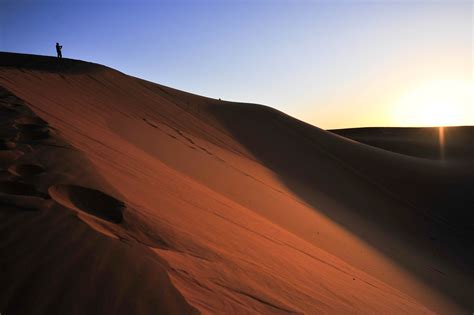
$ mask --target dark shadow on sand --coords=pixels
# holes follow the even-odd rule
[[[474,292],[474,246],[474,212],[472,208],[474,201],[474,160],[466,161],[460,165],[453,163],[424,160],[381,150],[354,142],[307,124],[266,106],[225,102],[210,105],[212,113],[231,134],[265,166],[273,171],[287,187],[300,198],[380,251],[421,280],[448,296],[462,307],[470,311],[474,308],[471,292]],[[416,260],[418,255],[427,257],[431,260],[462,271],[466,277],[462,283],[431,276],[433,270],[420,270]],[[322,200],[328,196],[343,207],[328,207]],[[389,250],[391,243],[403,244],[402,251]],[[358,223],[350,218],[355,216],[359,218]],[[363,196],[375,196],[370,199]]]

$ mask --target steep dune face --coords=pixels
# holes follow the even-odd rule
[[[8,240],[0,248],[4,259],[6,285],[1,288],[0,310],[27,313],[54,311],[59,312],[115,313],[247,313],[460,313],[473,308],[472,206],[473,164],[469,159],[440,162],[394,153],[357,143],[306,124],[265,106],[217,101],[133,78],[106,67],[72,60],[2,53],[0,57],[0,85],[7,90],[2,94],[2,175],[11,185],[2,190],[2,239]],[[62,289],[74,282],[73,288],[66,296]],[[52,303],[61,297],[61,305]]]

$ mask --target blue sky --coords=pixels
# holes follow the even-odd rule
[[[452,117],[453,124],[474,124],[474,110],[468,108],[473,94],[460,101],[456,95],[447,95],[464,90],[455,86],[471,86],[473,73],[473,10],[471,1],[451,1],[208,1],[44,1],[0,0],[0,50],[36,54],[55,55],[54,45],[57,40],[63,45],[63,56],[101,63],[138,77],[184,90],[211,97],[269,105],[322,128],[386,125],[421,125],[408,110],[411,105],[398,101],[419,90],[430,91],[430,82],[449,82],[450,90],[443,94],[452,107],[457,107],[459,119]],[[397,116],[392,113],[403,104],[408,112]],[[446,113],[423,121],[428,124],[435,123]],[[417,97],[421,103],[433,98]]]

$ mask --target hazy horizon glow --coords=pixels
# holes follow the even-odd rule
[[[266,104],[322,128],[340,128],[366,126],[407,126],[474,125],[473,84],[473,4],[469,1],[386,1],[370,2],[348,1],[45,1],[0,0],[0,51],[55,55],[54,44],[58,41],[64,46],[63,57],[101,63],[137,77],[201,95],[228,100]]]

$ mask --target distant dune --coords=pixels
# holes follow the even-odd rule
[[[266,106],[222,101],[195,95],[135,78],[100,65],[68,59],[0,52],[0,280],[0,314],[240,314],[251,313],[278,314],[470,314],[474,308],[474,126],[445,128],[443,152],[441,156],[438,128],[370,128],[324,131]]]
[[[373,146],[406,155],[436,160],[444,159],[451,160],[474,160],[474,146],[472,145],[474,138],[474,128],[471,126],[460,126],[458,127],[430,128],[382,128],[378,127],[366,128],[356,128],[333,130],[330,131],[347,138]],[[444,143],[439,142],[444,138]]]

